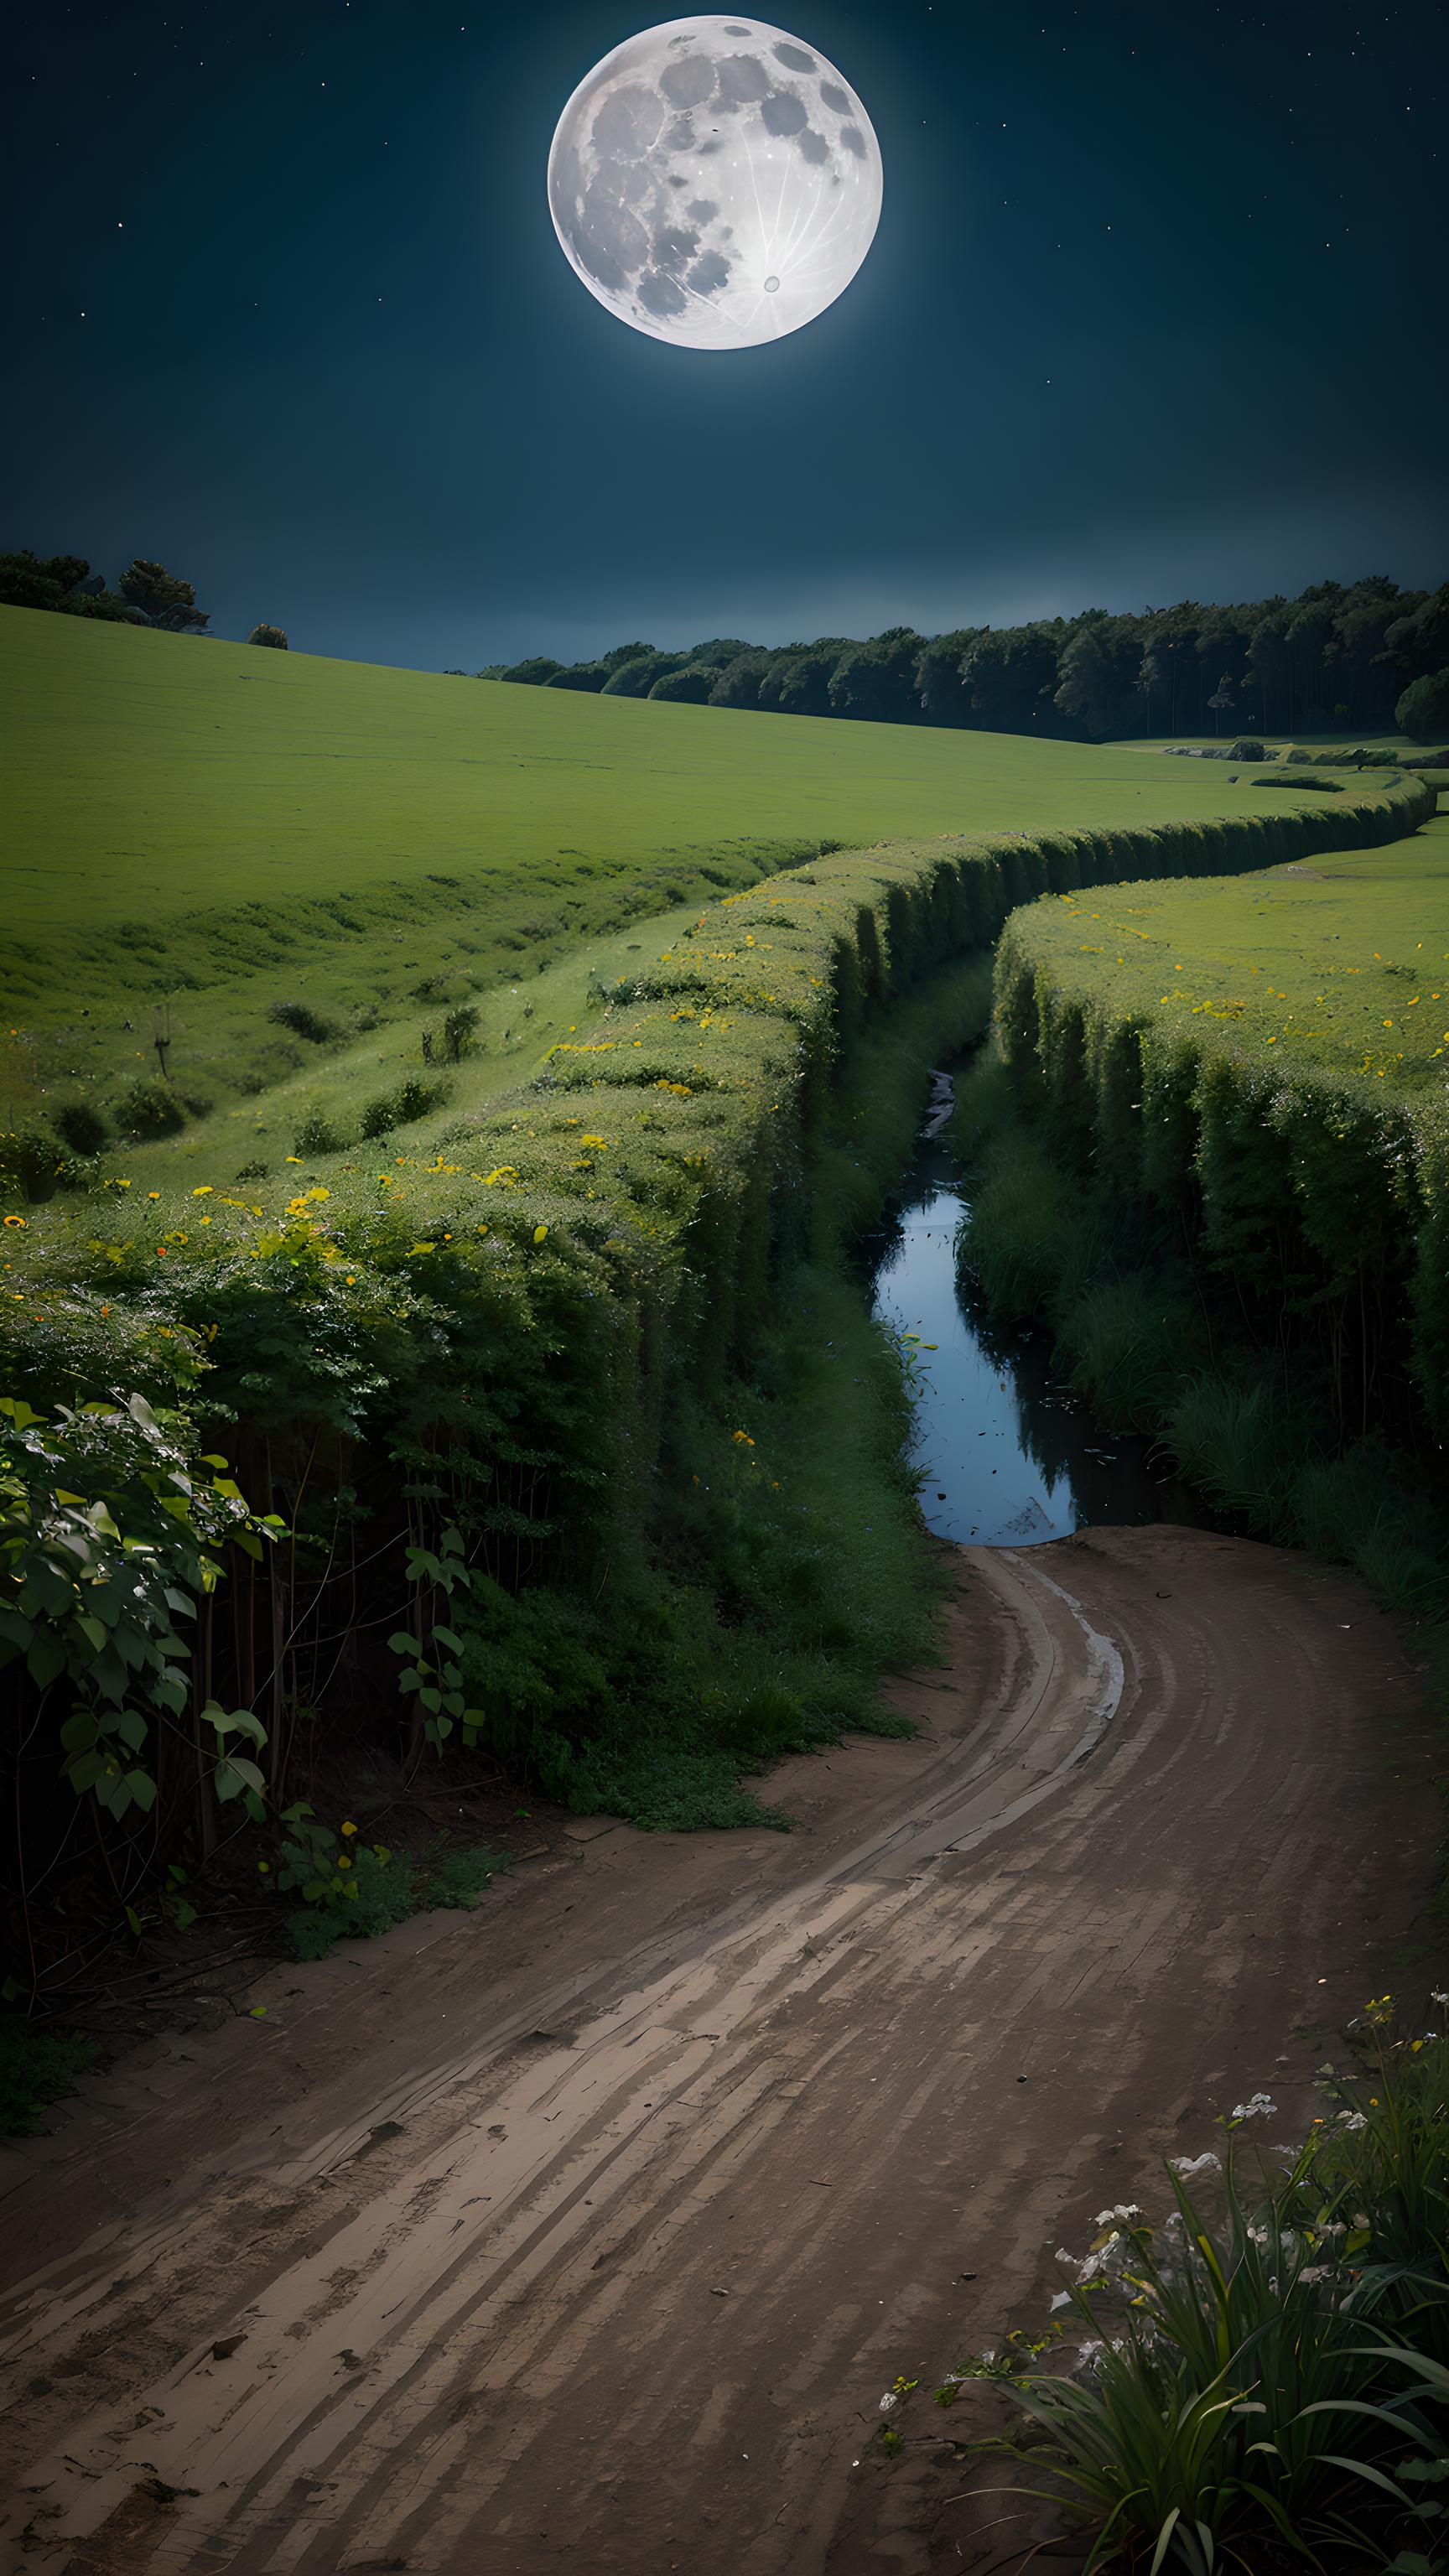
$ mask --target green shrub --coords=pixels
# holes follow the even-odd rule
[[[1242,763],[1255,763],[1263,761],[1267,756],[1263,742],[1257,738],[1245,737],[1238,739],[1231,745],[1227,756],[1234,761]]]
[[[1061,1305],[1059,1335],[1073,1384],[1115,1430],[1148,1431],[1155,1430],[1184,1373],[1206,1358],[1206,1333],[1202,1310],[1194,1299],[1176,1294],[1158,1277],[1131,1274],[1097,1281]]]
[[[647,693],[651,700],[699,705],[707,704],[719,674],[713,667],[687,666],[682,669],[666,672],[654,682]]]
[[[460,1004],[447,1013],[443,1026],[444,1051],[448,1061],[457,1063],[472,1051],[475,1044],[480,1014],[478,1007],[472,1004]]]
[[[643,698],[648,696],[657,681],[681,666],[684,656],[677,654],[651,651],[618,664],[612,670],[604,686],[603,694]]]
[[[399,1126],[415,1122],[429,1114],[446,1096],[444,1086],[425,1082],[417,1077],[409,1077],[393,1092],[376,1098],[365,1106],[361,1114],[360,1131],[363,1139],[376,1140],[386,1135]]]
[[[320,1045],[332,1041],[341,1033],[338,1024],[304,1001],[276,1002],[269,1007],[267,1016],[274,1023],[311,1043]]]
[[[556,672],[544,682],[545,687],[589,694],[599,694],[610,676],[610,665],[604,661],[567,667]]]
[[[246,639],[249,645],[288,650],[288,636],[279,626],[263,622],[254,626]]]
[[[1298,792],[1306,791],[1319,794],[1339,794],[1344,792],[1340,781],[1325,779],[1305,779],[1299,776],[1292,777],[1276,776],[1256,778],[1253,782],[1256,787],[1285,788]]]
[[[345,1140],[324,1113],[314,1111],[304,1119],[294,1138],[294,1150],[297,1155],[305,1157],[339,1152]]]
[[[1324,1427],[1308,1415],[1270,1364],[1243,1364],[1238,1370],[1200,1369],[1167,1405],[1162,1424],[1164,1442],[1182,1476],[1212,1503],[1243,1520],[1254,1534],[1291,1545],[1299,1533],[1298,1488],[1304,1469],[1315,1461],[1326,1443]]]
[[[0,2137],[29,2137],[45,2134],[44,2110],[73,2092],[79,2079],[95,2061],[98,2052],[91,2043],[35,2029],[29,2023],[9,2017],[0,2023]]]
[[[1449,737],[1449,668],[1435,674],[1419,677],[1406,689],[1397,702],[1395,719],[1398,730],[1413,741],[1434,745]]]
[[[495,676],[510,682],[527,685],[540,686],[557,676],[563,666],[550,656],[534,656],[514,665],[499,668]]]
[[[86,1178],[83,1167],[77,1164],[72,1151],[39,1130],[0,1130],[0,1197],[39,1205],[53,1197],[57,1190]]]
[[[115,1102],[112,1113],[116,1127],[121,1134],[137,1142],[149,1141],[179,1132],[186,1122],[186,1113],[180,1098],[167,1083],[153,1078],[139,1080]]]
[[[53,1114],[53,1123],[64,1144],[75,1154],[91,1158],[100,1152],[109,1140],[110,1130],[104,1117],[88,1100],[78,1099],[62,1103]]]
[[[353,1844],[352,1899],[330,1906],[311,1905],[288,1914],[285,1924],[296,1955],[303,1960],[325,1957],[339,1940],[372,1938],[422,1911],[472,1909],[493,1879],[509,1866],[508,1859],[485,1848],[439,1853],[422,1859],[359,1842]]]
[[[1072,1226],[1072,1192],[1043,1147],[1031,1138],[1023,1138],[1011,1154],[989,1159],[973,1189],[970,1216],[962,1238],[962,1257],[991,1309],[1014,1320],[1030,1320],[1042,1312],[1069,1255]]]

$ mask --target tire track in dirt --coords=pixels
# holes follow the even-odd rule
[[[308,2576],[364,2567],[534,2576],[560,2565],[737,2576],[920,2565],[936,2513],[928,2461],[895,2478],[865,2448],[896,2370],[939,2369],[1045,2284],[1048,2254],[1085,2200],[1145,2195],[1156,2152],[1203,2136],[1239,2086],[1293,2082],[1300,2125],[1315,2049],[1284,2034],[1374,1990],[1367,1940],[1396,1937],[1428,1882],[1434,1819],[1422,1796],[1428,1745],[1386,1730],[1410,1702],[1392,1631],[1355,1588],[1282,1553],[1194,1531],[1108,1532],[1019,1553],[962,1550],[946,1684],[904,1686],[931,1723],[922,1743],[841,1753],[809,1838],[673,1838],[587,1845],[575,1874],[529,1894],[524,1948],[497,1992],[478,1991],[477,1953],[511,1918],[477,1920],[396,1970],[389,2066],[368,2080],[369,1977],[333,1980],[324,2017],[297,2025],[301,2060],[281,2146],[253,2106],[234,2113],[222,2173],[185,2149],[184,2122],[206,2108],[202,2080],[132,2122],[113,2209],[85,2233],[40,2167],[6,2204],[37,2260],[4,2309],[13,2505],[0,2514],[0,2568],[31,2571]],[[786,1787],[808,1797],[814,1765],[797,1764]],[[554,1920],[565,1883],[585,1919]]]

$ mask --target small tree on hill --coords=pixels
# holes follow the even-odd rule
[[[1399,698],[1395,712],[1398,729],[1412,740],[1427,744],[1449,739],[1449,668],[1432,675],[1426,675],[1414,681]]]
[[[196,632],[208,626],[210,613],[197,609],[193,585],[170,574],[162,564],[148,559],[136,558],[121,577],[118,587],[121,599],[140,612],[150,624],[174,632]]]
[[[713,668],[689,665],[680,670],[665,674],[655,681],[648,693],[650,699],[701,705],[708,703],[717,675]]]
[[[276,649],[289,649],[288,637],[285,631],[273,624],[262,622],[254,626],[246,640],[251,645],[268,647]]]
[[[562,668],[555,658],[547,656],[535,656],[503,669],[499,676],[511,682],[527,685],[542,686]]]
[[[1229,675],[1225,674],[1219,680],[1217,690],[1207,702],[1215,717],[1215,736],[1220,732],[1222,714],[1233,709],[1235,703]]]

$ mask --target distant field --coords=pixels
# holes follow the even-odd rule
[[[1213,764],[1144,762],[1139,746],[1103,750],[999,736],[758,715],[563,693],[318,659],[0,608],[0,660],[9,832],[1,968],[7,1005],[0,1116],[25,1117],[65,1096],[112,1107],[119,1088],[155,1070],[152,1038],[170,1025],[169,1078],[200,1111],[306,1087],[330,1053],[417,1062],[422,1025],[475,994],[485,1004],[486,1038],[502,1047],[510,988],[626,937],[630,922],[745,885],[823,840],[849,845],[948,831],[1192,820],[1241,810],[1252,789]],[[333,1031],[320,1049],[271,1022],[270,1009],[303,1002]],[[549,1017],[577,1007],[572,988],[552,994]]]
[[[1442,813],[1415,836],[1379,849],[1339,854],[1246,877],[1137,885],[1039,906],[1030,918],[1033,951],[1075,988],[1084,980],[1119,1012],[1183,1021],[1204,1038],[1220,1027],[1237,1052],[1365,1076],[1410,1095],[1443,1088],[1449,1076],[1449,817]]]

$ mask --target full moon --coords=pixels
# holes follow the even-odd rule
[[[882,162],[876,134],[856,93],[819,51],[769,24],[713,15],[669,22],[629,38],[601,61],[575,91],[559,120],[549,160],[548,201],[564,253],[589,291],[616,317],[654,338],[698,350],[732,350],[782,338],[823,313],[855,276],[875,235],[882,199]]]

